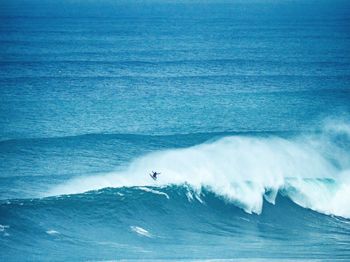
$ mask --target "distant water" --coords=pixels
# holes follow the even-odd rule
[[[216,259],[259,260],[350,260],[350,4],[346,1],[236,1],[218,3],[213,1],[120,1],[0,1],[0,261],[68,261],[137,259],[162,260],[170,259],[205,260]],[[162,172],[155,182],[147,174],[153,170]]]

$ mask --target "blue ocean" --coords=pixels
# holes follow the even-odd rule
[[[81,0],[0,0],[0,261],[118,261],[122,260],[175,261],[350,261],[350,2],[338,0],[303,1],[251,0],[214,1],[204,0],[85,1]],[[156,180],[149,176],[153,170],[160,173]]]

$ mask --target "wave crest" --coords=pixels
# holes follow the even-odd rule
[[[69,181],[52,189],[47,195],[74,194],[109,187],[159,186],[187,184],[199,192],[203,187],[236,204],[247,212],[261,214],[264,197],[269,203],[274,203],[277,193],[280,192],[301,206],[320,212],[350,218],[350,209],[346,203],[350,203],[349,140],[349,125],[342,125],[340,129],[327,127],[325,133],[291,138],[284,138],[272,136],[266,137],[232,136],[183,149],[172,149],[150,153],[139,158],[130,163],[127,169],[117,172],[90,177],[83,177]],[[148,173],[153,169],[161,172],[158,181],[149,180]]]

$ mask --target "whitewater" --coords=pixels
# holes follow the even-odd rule
[[[306,135],[288,139],[271,136],[266,137],[232,136],[223,138],[187,148],[179,149],[170,149],[151,153],[133,160],[125,170],[94,176],[77,178],[50,190],[46,195],[75,194],[110,187],[122,187],[151,186],[162,187],[172,185],[189,185],[200,194],[201,189],[205,188],[242,208],[249,213],[261,213],[264,199],[273,204],[278,193],[288,197],[300,206],[326,214],[350,218],[350,185],[350,157],[349,153],[350,125],[342,123],[326,127],[324,132],[314,135]],[[148,178],[148,173],[152,170],[156,170],[162,173],[156,182]]]

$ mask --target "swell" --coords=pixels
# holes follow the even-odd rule
[[[239,79],[246,78],[246,80],[258,80],[262,82],[271,81],[293,81],[300,82],[301,80],[306,81],[314,80],[323,81],[348,81],[350,77],[347,73],[334,75],[329,74],[325,75],[316,74],[312,75],[312,74],[307,75],[303,74],[275,74],[268,74],[264,75],[252,74],[221,74],[213,75],[209,74],[189,75],[180,76],[176,75],[161,76],[155,75],[122,75],[118,76],[112,75],[87,75],[81,74],[73,75],[61,75],[49,76],[45,74],[41,75],[16,75],[10,76],[8,75],[1,77],[1,80],[7,82],[13,81],[34,80],[50,80],[48,79],[64,81],[64,79],[69,80],[88,80],[92,81],[97,80],[116,80],[131,81],[129,80],[138,81],[151,81],[155,80],[160,81],[164,80],[193,81],[208,81],[208,82],[220,80],[224,82],[233,81]],[[349,89],[343,88],[347,91]]]
[[[45,142],[54,142],[81,140],[105,140],[111,139],[126,140],[141,141],[155,139],[161,139],[168,140],[179,139],[179,140],[188,138],[201,137],[205,140],[207,140],[211,138],[238,135],[255,135],[262,136],[277,135],[286,136],[295,135],[301,131],[284,130],[276,131],[271,131],[267,130],[265,131],[235,131],[213,132],[208,132],[176,134],[147,134],[125,133],[95,133],[72,135],[65,136],[43,137],[26,137],[12,138],[0,140],[0,146],[4,146],[8,145],[17,144],[38,143]]]
[[[250,62],[260,62],[265,61],[269,63],[280,63],[280,59],[270,56],[268,60],[263,60],[255,57],[253,58],[238,54],[232,55],[231,58],[221,55],[232,49],[218,48],[210,48],[213,59],[199,58],[189,59],[182,54],[186,53],[187,54],[192,52],[192,49],[185,49],[177,48],[175,49],[153,50],[133,50],[133,53],[138,57],[131,61],[126,59],[124,60],[120,59],[121,56],[130,54],[130,50],[121,51],[113,50],[107,52],[102,50],[96,51],[92,51],[88,50],[82,51],[52,50],[49,52],[31,52],[26,56],[18,52],[12,51],[6,61],[11,62],[40,62],[51,61],[53,62],[60,57],[65,57],[66,60],[61,59],[56,61],[92,61],[100,62],[104,61],[109,62],[113,61],[122,63],[126,62],[149,63],[171,63],[188,62],[192,61],[200,63],[201,62],[221,62],[229,63],[245,61]],[[284,61],[288,64],[326,64],[345,65],[349,63],[350,59],[347,57],[337,57],[337,59],[330,57],[326,58],[322,57],[310,57],[307,59],[301,55],[298,60],[295,56],[286,57]],[[206,49],[198,49],[197,52],[202,52],[207,53],[210,51]],[[179,57],[175,61],[173,55],[174,53],[178,53]],[[154,58],[144,57],[148,54],[154,55]],[[92,60],[85,60],[87,55]],[[37,33],[51,33],[43,31]],[[217,58],[221,56],[223,58]]]
[[[218,64],[222,65],[239,63],[240,64],[259,63],[265,65],[323,65],[335,67],[338,66],[347,66],[350,62],[338,61],[335,60],[331,61],[306,61],[308,60],[300,61],[285,61],[281,62],[280,60],[246,59],[235,58],[231,59],[224,58],[220,59],[209,59],[165,60],[104,60],[83,60],[79,59],[55,60],[48,60],[47,55],[42,57],[47,59],[38,60],[39,53],[35,57],[37,60],[4,60],[0,61],[0,65],[5,66],[13,64],[15,65],[19,64],[24,65],[57,65],[57,63],[65,64],[88,65],[122,65],[136,65],[134,66],[143,65],[193,65],[214,64]],[[101,54],[99,53],[92,53],[95,54]]]

